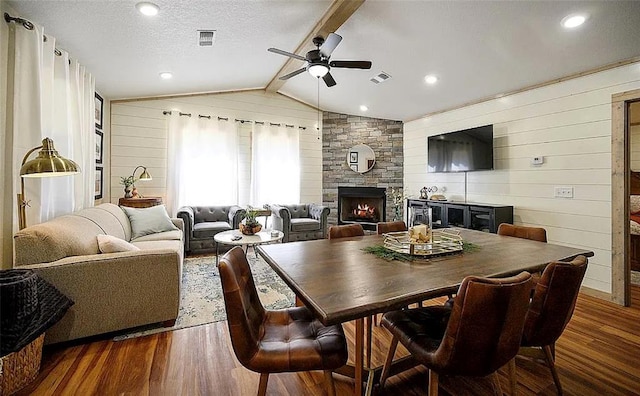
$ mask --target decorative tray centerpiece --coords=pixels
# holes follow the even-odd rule
[[[418,227],[413,227],[408,231],[387,233],[383,234],[384,240],[384,247],[399,253],[422,256],[433,256],[463,251],[463,240],[458,230],[451,229],[433,230],[428,228],[424,231]]]

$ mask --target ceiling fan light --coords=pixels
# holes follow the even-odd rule
[[[327,65],[321,64],[310,64],[308,65],[307,70],[312,76],[317,77],[324,77],[329,71],[329,69]]]

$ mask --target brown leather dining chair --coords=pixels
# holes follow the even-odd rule
[[[377,223],[377,234],[381,234],[385,233],[394,232],[407,231],[407,227],[405,221],[394,221],[390,222],[381,222]]]
[[[390,331],[393,336],[380,381],[381,388],[387,378],[398,342],[402,343],[418,362],[429,368],[429,379],[428,392],[430,396],[438,394],[439,375],[474,377],[483,377],[490,376],[495,394],[502,395],[496,371],[514,358],[518,352],[526,313],[528,308],[531,277],[529,273],[523,272],[516,276],[505,278],[483,278],[471,276],[465,278],[459,288],[452,307],[444,306],[434,306],[388,312],[383,316],[382,325]]]
[[[328,239],[344,238],[348,237],[361,236],[365,235],[362,225],[358,224],[349,224],[347,225],[335,225],[330,227],[328,233]]]
[[[509,236],[543,242],[547,242],[546,230],[544,228],[538,227],[521,226],[505,223],[501,223],[498,228],[497,233],[498,235]]]
[[[521,346],[519,354],[545,360],[552,374],[558,393],[562,395],[562,388],[555,365],[555,343],[561,335],[573,314],[579,291],[587,266],[587,259],[583,256],[579,256],[570,262],[552,262],[548,264],[536,286],[525,321]],[[512,394],[515,393],[516,380],[515,375],[515,359],[510,372],[510,380],[512,388]]]
[[[259,299],[249,265],[241,247],[234,247],[221,258],[218,265],[223,291],[229,331],[234,352],[241,364],[248,369],[260,373],[258,395],[265,395],[269,373],[324,370],[329,395],[335,395],[335,388],[331,371],[342,366],[347,362],[347,344],[341,325],[323,326],[306,307],[296,307],[279,310],[265,310]]]

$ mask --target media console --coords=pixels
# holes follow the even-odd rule
[[[432,223],[434,228],[438,228],[454,226],[496,233],[500,223],[513,223],[513,206],[479,203],[467,203],[447,201],[440,201],[421,199],[407,199],[407,225],[410,225],[411,208],[432,208]]]

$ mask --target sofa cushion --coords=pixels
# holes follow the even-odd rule
[[[139,241],[137,240],[131,243],[137,247],[141,250],[166,250],[166,249],[175,251],[182,255],[183,247],[182,242],[177,240],[167,240],[145,241]]]
[[[30,226],[17,232],[14,237],[16,254],[15,265],[18,266],[39,263],[46,263],[55,261],[69,256],[88,255],[100,253],[96,237],[99,234],[104,234],[103,230],[93,221],[84,217],[75,215],[64,215],[47,222]]]
[[[312,231],[319,230],[321,225],[320,221],[314,219],[308,218],[291,218],[291,231],[297,232],[300,231]]]
[[[181,230],[174,230],[172,231],[168,231],[146,235],[138,238],[133,239],[131,242],[153,241],[164,240],[182,240],[182,235],[183,235]]]
[[[94,222],[102,230],[101,234],[110,235],[115,236],[126,241],[131,240],[131,228],[129,220],[125,213],[116,205],[110,203],[106,203],[95,207],[89,207],[73,213],[72,215],[84,217]]]
[[[215,234],[225,231],[231,230],[232,228],[228,222],[220,221],[214,222],[208,222],[198,223],[194,225],[193,234],[194,238],[213,238]]]
[[[308,218],[310,217],[309,213],[309,209],[308,205],[304,204],[295,204],[293,205],[285,205],[289,210],[292,219],[297,218]]]
[[[209,222],[224,222],[228,221],[229,213],[229,206],[193,206],[194,218],[194,223]]]
[[[97,240],[99,249],[101,253],[113,253],[129,251],[136,251],[141,249],[124,240],[114,236],[108,235],[97,235]]]
[[[168,215],[164,205],[159,205],[147,208],[141,208],[121,207],[127,215],[131,224],[132,234],[131,239],[135,239],[146,235],[168,231],[179,230],[173,223]]]

